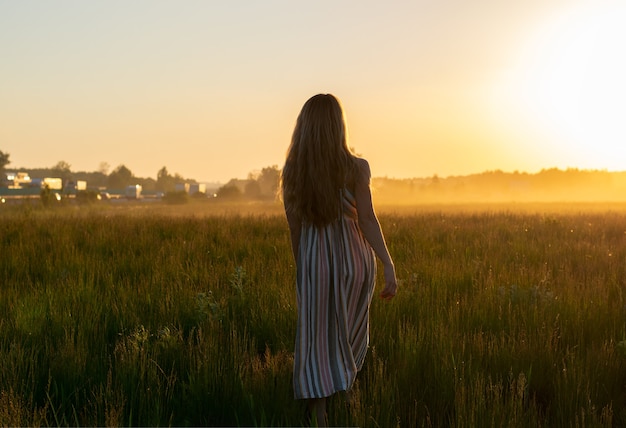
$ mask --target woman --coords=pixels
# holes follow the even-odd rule
[[[353,155],[347,147],[345,119],[339,101],[331,94],[320,94],[312,97],[304,105],[298,117],[282,174],[283,199],[291,236],[292,248],[297,267],[297,298],[298,318],[294,359],[294,394],[297,399],[309,399],[309,409],[321,427],[326,423],[326,398],[336,392],[349,390],[364,362],[369,338],[369,309],[373,293],[376,270],[375,254],[381,259],[384,269],[385,285],[380,295],[384,299],[391,299],[396,294],[397,284],[394,266],[372,204],[370,189],[370,169],[367,161]]]

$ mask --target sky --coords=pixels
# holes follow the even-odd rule
[[[282,166],[298,112],[308,98],[318,93],[332,93],[341,100],[348,123],[350,146],[370,162],[373,176],[395,178],[466,175],[491,170],[536,172],[546,168],[626,170],[626,78],[626,56],[622,55],[626,32],[626,2],[615,0],[418,0],[406,1],[184,0],[114,0],[100,1],[0,0],[0,151],[10,154],[10,168],[50,167],[63,160],[75,171],[112,170],[123,164],[139,177],[155,177],[161,168],[200,181],[223,183],[269,166]]]

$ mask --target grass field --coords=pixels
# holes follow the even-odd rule
[[[34,206],[0,208],[0,424],[11,426],[63,425],[98,426],[296,426],[304,423],[304,403],[292,399],[291,376],[295,327],[295,275],[286,222],[279,206],[248,205],[241,215],[236,207],[219,206],[205,212],[201,203],[183,207],[130,205],[122,207],[68,206],[45,209]],[[569,427],[626,426],[626,207],[622,205],[588,205],[448,206],[381,208],[380,218],[402,285],[392,302],[376,300],[372,303],[370,349],[350,404],[338,395],[329,402],[330,425],[372,427]]]

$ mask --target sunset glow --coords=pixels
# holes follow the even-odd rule
[[[617,1],[568,0],[500,2],[496,0],[386,3],[321,1],[313,4],[275,0],[245,6],[229,2],[170,2],[158,0],[87,2],[25,0],[0,4],[0,150],[10,154],[11,168],[50,167],[63,159],[76,171],[95,171],[104,161],[113,168],[123,163],[137,176],[154,177],[160,168],[202,181],[227,181],[271,165],[282,165],[297,113],[306,99],[318,92],[335,93],[346,109],[352,147],[371,162],[373,175],[400,178],[473,174],[491,170],[535,172],[545,168],[625,169],[626,65],[622,44],[626,37],[626,5]]]
[[[544,140],[550,152],[558,155],[559,160],[554,166],[596,169],[621,170],[625,169],[626,149],[626,129],[623,124],[626,113],[626,58],[622,53],[626,38],[626,4],[615,2],[566,8],[546,18],[535,28],[530,28],[530,36],[521,51],[516,64],[503,81],[500,96],[508,89],[511,114],[518,117]]]

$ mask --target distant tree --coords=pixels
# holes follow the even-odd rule
[[[173,178],[169,173],[166,167],[164,166],[157,172],[156,189],[163,192],[168,192],[174,190],[174,182]]]
[[[132,173],[126,166],[122,164],[115,168],[108,177],[108,187],[111,189],[124,189],[129,185],[133,184],[134,177]]]
[[[67,182],[72,180],[71,165],[66,162],[61,160],[51,167],[53,174],[61,178],[64,186],[68,183]]]
[[[142,187],[142,191],[147,192],[152,192],[157,190],[156,187],[156,180],[150,177],[146,178],[142,178],[134,177],[134,184],[140,184]]]
[[[0,175],[3,177],[0,177],[0,185],[2,185],[4,181],[4,179],[5,167],[10,164],[9,158],[10,154],[0,151]]]
[[[169,173],[165,165],[157,172],[157,182],[159,182],[161,180],[166,179],[170,177]]]
[[[51,168],[52,170],[57,171],[61,173],[67,173],[71,172],[71,166],[70,164],[66,162],[61,160]]]
[[[101,161],[99,165],[98,172],[99,172],[104,175],[108,175],[109,173],[110,168],[110,164],[104,161],[102,163]]]
[[[246,184],[244,189],[244,193],[247,198],[255,199],[259,199],[262,195],[261,192],[261,188],[258,180],[249,180]]]
[[[277,194],[280,181],[280,175],[281,173],[277,165],[272,166],[263,168],[257,180],[259,185],[260,193],[264,196],[270,198],[274,198]]]
[[[226,184],[217,190],[217,196],[218,200],[229,200],[240,199],[242,195],[241,191],[236,185],[232,184]]]
[[[176,184],[187,183],[195,183],[195,180],[191,179],[186,179],[177,173],[172,176],[168,171],[165,166],[158,171],[157,175],[156,186],[156,190],[167,192],[172,192],[176,189]]]
[[[189,180],[184,178],[184,177],[177,173],[175,173],[173,179],[174,185],[177,183],[189,183],[193,182],[193,180]]]

